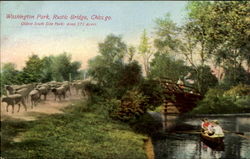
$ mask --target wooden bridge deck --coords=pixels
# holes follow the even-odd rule
[[[184,113],[190,111],[195,107],[197,102],[202,99],[202,97],[200,93],[194,88],[189,86],[181,85],[175,83],[170,80],[166,79],[159,79],[160,83],[164,90],[164,93],[166,96],[164,104],[165,105],[164,112],[165,113]]]

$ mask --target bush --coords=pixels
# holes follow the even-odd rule
[[[250,95],[250,85],[249,85],[240,84],[236,86],[225,92],[224,95],[231,96],[235,96],[233,97],[240,96],[245,96]]]
[[[131,90],[133,91],[128,91],[122,98],[120,101],[120,103],[117,101],[115,101],[113,109],[110,113],[111,117],[117,119],[125,121],[131,120],[132,119],[138,117],[146,112],[147,108],[147,103],[146,105],[147,97],[145,96],[137,90]],[[117,104],[119,103],[120,105]]]
[[[234,99],[231,97],[227,96],[223,96],[223,92],[222,90],[214,89],[210,89],[207,93],[204,99],[198,103],[198,106],[190,113],[202,113],[209,114],[228,113],[239,113],[240,111],[240,110],[234,102]]]
[[[163,89],[159,82],[157,81],[151,80],[153,79],[143,80],[142,82],[139,87],[139,88],[143,94],[143,95],[148,97],[147,103],[148,107],[150,110],[154,110],[157,107],[161,105],[166,97],[166,95],[164,95]]]
[[[250,96],[244,96],[246,97],[242,97],[236,100],[235,104],[241,109],[243,113],[250,113]]]
[[[244,84],[248,84],[249,86],[250,82],[250,73],[247,71],[241,66],[235,68],[233,67],[229,67],[225,69],[225,76],[223,80],[223,85],[224,85],[230,88],[231,86],[235,86],[241,83]]]

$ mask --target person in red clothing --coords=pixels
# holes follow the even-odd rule
[[[203,132],[208,130],[209,125],[212,124],[207,120],[209,119],[204,118],[206,119],[202,119],[201,127]]]

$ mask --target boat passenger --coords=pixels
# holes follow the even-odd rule
[[[212,124],[209,124],[208,128],[207,126],[207,131],[205,131],[207,134],[211,136],[212,135],[215,133],[214,126],[213,122],[210,123]]]
[[[213,127],[214,135],[219,136],[224,136],[223,130],[219,124],[220,123],[216,120],[212,123]]]
[[[208,130],[208,125],[209,127],[210,123],[207,118],[203,118],[205,119],[202,119],[201,127],[203,132]]]

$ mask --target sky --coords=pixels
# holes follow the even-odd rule
[[[0,2],[1,11],[1,63],[5,63],[10,62],[15,63],[18,69],[23,68],[29,56],[36,53],[40,57],[51,55],[56,55],[65,52],[72,54],[72,60],[76,60],[82,62],[82,68],[87,68],[87,61],[92,58],[98,55],[98,43],[103,42],[106,36],[110,34],[121,35],[123,40],[128,44],[137,47],[140,41],[140,36],[145,28],[149,34],[152,34],[154,30],[156,18],[162,18],[166,13],[170,13],[173,21],[180,25],[184,22],[185,8],[187,2],[183,1],[140,1],[72,1],[32,1],[28,2],[22,1]],[[34,19],[16,19],[6,18],[10,14],[14,15],[25,16],[25,15],[34,16]],[[72,19],[69,17],[74,16],[86,16],[89,20]],[[92,18],[97,16],[110,18],[107,20],[97,20]],[[76,26],[67,26],[67,23],[75,23]],[[55,18],[67,16],[67,19],[57,19]],[[43,15],[49,17],[49,19],[41,19]],[[55,24],[64,23],[64,26],[57,25]],[[53,26],[45,25],[52,22]],[[37,23],[44,23],[38,27]],[[89,26],[85,26],[88,22]],[[28,23],[30,25],[23,25]]]

